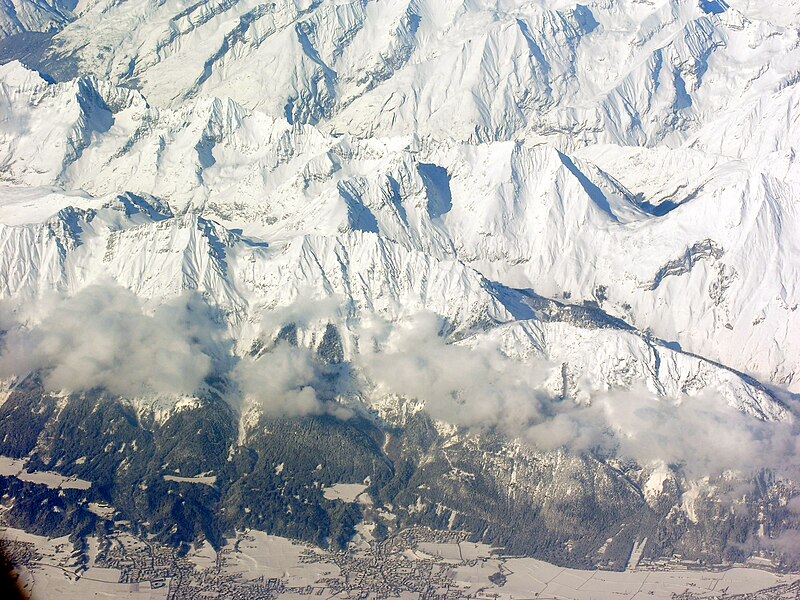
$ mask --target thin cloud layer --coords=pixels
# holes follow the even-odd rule
[[[308,328],[310,324],[321,321],[326,321],[334,317],[342,311],[345,301],[344,297],[335,294],[330,296],[319,298],[314,296],[314,292],[311,288],[299,290],[297,297],[290,305],[281,306],[265,311],[262,316],[260,325],[263,332],[272,333],[289,324],[293,324],[299,329]]]
[[[238,386],[244,398],[245,406],[256,404],[268,416],[292,417],[321,414],[327,410],[318,396],[314,387],[321,377],[318,363],[310,350],[293,346],[285,342],[281,342],[258,358],[244,358],[237,364],[232,373],[232,379]]]
[[[114,285],[92,285],[67,298],[52,297],[29,309],[25,317],[13,322],[6,309],[6,332],[0,362],[0,377],[21,376],[40,370],[47,390],[73,392],[101,388],[122,396],[136,396],[148,394],[190,394],[196,391],[213,368],[209,348],[215,328],[204,305],[187,295],[162,305],[149,314],[140,300],[127,289]]]
[[[393,325],[376,320],[366,322],[360,332],[359,356],[354,360],[367,379],[377,384],[378,390],[421,400],[432,417],[457,425],[471,428],[502,427],[511,431],[546,419],[553,401],[541,388],[551,366],[543,360],[538,363],[522,363],[509,359],[496,348],[475,349],[447,343],[440,333],[443,324],[437,316],[429,313],[420,313],[401,323]]]
[[[563,447],[576,452],[590,451],[648,464],[664,462],[678,466],[691,478],[721,473],[727,470],[754,471],[768,467],[788,476],[800,476],[800,433],[796,423],[762,421],[738,411],[712,392],[674,399],[658,396],[643,388],[596,391],[588,402],[580,403],[555,397],[544,389],[544,383],[556,367],[543,360],[514,361],[492,347],[470,348],[448,343],[439,334],[442,324],[435,315],[420,315],[394,327],[382,322],[367,323],[360,334],[360,355],[355,359],[360,369],[377,387],[378,393],[391,393],[423,400],[427,412],[433,417],[455,425],[477,430],[496,429],[545,451]]]

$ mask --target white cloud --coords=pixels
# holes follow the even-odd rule
[[[163,305],[148,313],[140,300],[128,290],[115,285],[93,285],[68,298],[50,297],[33,306],[18,310],[22,322],[8,323],[0,363],[0,376],[22,376],[41,369],[45,386],[51,390],[79,391],[100,388],[125,396],[148,394],[192,394],[210,372],[212,363],[208,350],[213,328],[204,306],[191,297],[185,296]]]
[[[335,294],[327,297],[316,297],[312,288],[300,290],[297,296],[291,304],[284,306],[280,306],[264,312],[261,321],[261,330],[268,335],[272,335],[285,325],[293,324],[302,330],[320,321],[328,321],[332,319],[343,310],[344,298]]]
[[[446,343],[439,333],[443,324],[437,316],[429,313],[421,313],[392,327],[381,321],[366,322],[359,333],[360,340],[357,364],[367,378],[386,391],[422,400],[433,417],[460,426],[481,428],[499,426],[514,430],[525,424],[542,420],[550,400],[540,388],[550,364],[525,364],[508,359],[496,348],[475,349]]]
[[[317,361],[310,350],[293,346],[285,342],[281,342],[257,359],[248,357],[241,360],[234,369],[232,377],[234,382],[238,384],[247,405],[255,402],[268,416],[285,416],[289,417],[325,413],[325,407],[318,397],[314,387],[320,376]]]
[[[376,393],[392,393],[422,400],[428,413],[436,419],[471,429],[497,428],[542,450],[565,448],[578,452],[594,450],[646,464],[662,461],[681,466],[688,476],[718,474],[728,470],[754,471],[766,467],[797,475],[800,453],[800,437],[795,424],[762,421],[738,411],[711,392],[692,397],[669,398],[658,396],[643,388],[596,391],[586,403],[552,397],[543,387],[555,367],[543,359],[512,360],[492,346],[473,348],[447,343],[439,334],[442,324],[436,315],[422,314],[396,325],[375,321],[365,323],[360,333],[360,354],[356,359],[359,369],[377,386]]]

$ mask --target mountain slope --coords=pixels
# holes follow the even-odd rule
[[[753,109],[730,115],[736,126],[712,123],[682,150],[591,147],[572,157],[547,147],[501,142],[475,145],[405,138],[370,141],[327,136],[308,126],[294,126],[244,109],[232,101],[198,100],[176,110],[151,108],[139,94],[86,79],[52,86],[14,64],[5,65],[6,123],[2,179],[13,185],[56,186],[100,196],[128,191],[165,200],[177,213],[192,210],[270,241],[308,234],[330,236],[349,231],[376,232],[406,248],[438,259],[458,260],[508,287],[531,288],[546,296],[600,303],[605,311],[692,351],[772,382],[791,385],[794,381],[798,334],[797,243],[797,185],[788,174],[793,172],[793,129],[760,131],[776,121]],[[728,156],[711,147],[715,131],[744,131],[765,144],[760,154],[749,143]],[[790,122],[798,99],[794,86],[788,86],[768,106],[786,112]]]
[[[91,491],[71,496],[62,513],[43,516],[25,484],[9,478],[14,518],[40,529],[52,521],[80,531],[96,523],[83,504],[102,500],[172,545],[222,537],[247,526],[344,548],[360,520],[371,519],[379,530],[415,525],[466,530],[475,539],[570,564],[622,568],[636,540],[649,539],[651,558],[679,553],[716,564],[760,555],[791,564],[783,537],[796,531],[800,294],[798,5],[787,2],[784,12],[746,2],[672,0],[608,2],[442,0],[119,2],[96,0],[70,5],[4,4],[0,26],[0,434],[3,455],[94,482]],[[329,499],[320,490],[341,481],[367,485],[372,508]],[[217,478],[176,498],[175,474]]]

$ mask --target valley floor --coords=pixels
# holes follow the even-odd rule
[[[33,600],[58,597],[65,600],[101,597],[149,599],[210,598],[251,599],[315,597],[326,598],[439,598],[568,599],[572,600],[662,598],[757,598],[766,600],[796,598],[800,590],[800,574],[777,574],[754,568],[739,567],[716,571],[691,570],[685,565],[647,565],[621,572],[577,570],[559,567],[536,559],[504,556],[488,546],[467,542],[461,532],[437,532],[422,528],[403,529],[381,543],[373,543],[368,529],[363,529],[347,552],[330,552],[257,531],[241,532],[217,553],[207,543],[182,557],[171,548],[125,533],[112,534],[102,540],[91,536],[86,553],[75,553],[67,538],[50,539],[10,528],[0,530],[1,545],[15,564],[20,583]]]

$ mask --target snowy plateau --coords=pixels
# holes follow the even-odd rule
[[[189,599],[211,579],[218,597],[269,598],[317,589],[344,597],[478,597],[482,596],[583,598],[646,597],[645,577],[686,568],[718,577],[675,579],[681,598],[717,597],[730,574],[730,597],[797,598],[800,566],[800,10],[799,0],[273,0],[5,0],[0,5],[0,456],[4,549],[30,568],[20,580],[37,594],[67,591],[33,583],[47,555],[75,582],[100,572],[111,593]],[[584,589],[579,569],[598,569],[624,584]],[[273,547],[292,555],[290,567],[264,567]],[[250,539],[261,555],[234,560]],[[158,554],[163,570],[135,566]]]

